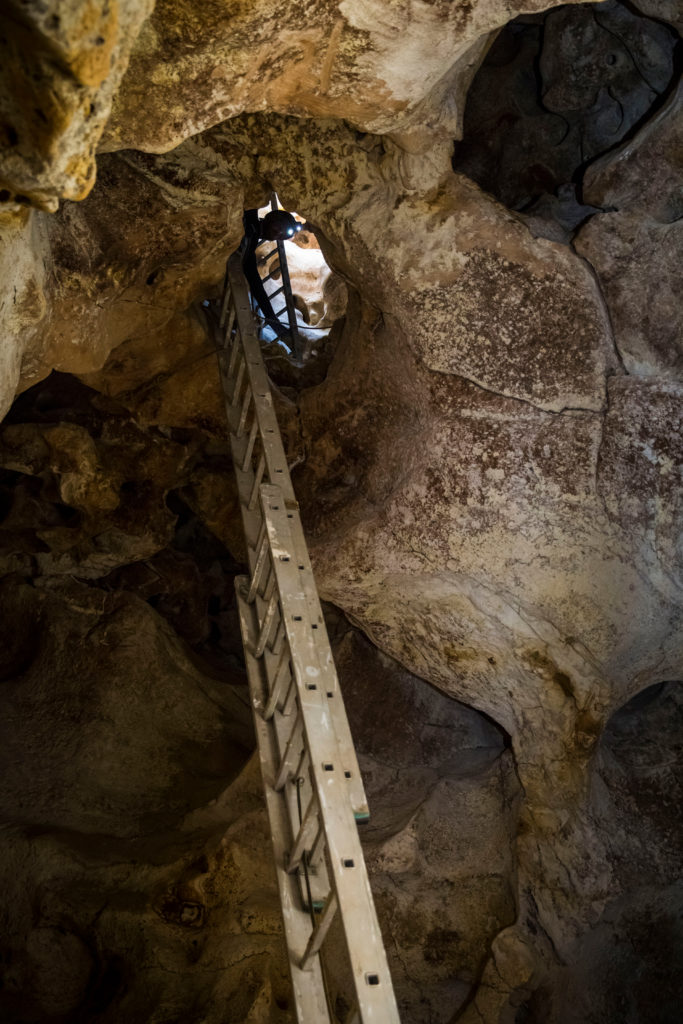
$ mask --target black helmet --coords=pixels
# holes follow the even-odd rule
[[[261,238],[268,240],[284,240],[293,237],[302,227],[296,220],[292,214],[283,210],[276,210],[268,213],[260,222],[260,230]]]

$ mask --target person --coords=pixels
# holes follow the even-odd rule
[[[256,251],[262,241],[283,241],[291,238],[303,228],[292,214],[283,210],[272,210],[261,219],[256,208],[245,211],[243,220],[244,226],[244,235],[240,248],[243,269],[251,291],[252,296],[262,313],[267,325],[273,328],[279,338],[288,333],[289,328],[281,323],[274,311],[258,270]]]

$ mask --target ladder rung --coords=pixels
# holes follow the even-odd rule
[[[261,627],[259,637],[254,653],[255,657],[259,658],[263,655],[273,623],[277,609],[278,599],[276,592],[273,592],[270,597]]]
[[[236,367],[237,359],[239,355],[241,347],[240,343],[239,332],[237,332],[233,341],[233,343],[229,361],[226,373],[229,380],[233,377]]]
[[[285,633],[285,629],[282,617],[280,618],[275,636],[271,645],[271,651],[276,654],[279,653],[284,642]]]
[[[311,935],[308,944],[299,964],[302,970],[307,970],[313,957],[318,953],[328,932],[338,908],[338,903],[336,894],[332,891],[329,896],[317,927]]]
[[[302,747],[300,753],[300,757],[295,770],[294,776],[297,780],[301,779],[302,782],[305,782],[304,774],[307,770],[307,762],[309,768],[310,766],[309,754],[304,742],[302,742]]]
[[[229,311],[228,321],[223,334],[225,344],[227,345],[231,336],[232,331],[235,320],[235,310],[233,305]]]
[[[320,954],[336,915],[350,970],[344,992],[345,1012],[351,1010],[356,1023],[400,1024],[389,972],[354,816],[368,816],[365,796],[308,555],[260,347],[257,328],[239,255],[229,260],[228,281],[237,320],[231,352],[226,345],[221,367],[225,391],[232,396],[229,412],[230,442],[252,578],[236,580],[237,601],[274,852],[298,1020],[329,1024],[333,1012],[327,1007]],[[275,287],[274,296],[284,294],[286,305],[276,315],[294,317],[284,247],[280,242],[265,258],[278,254],[282,279]],[[308,912],[321,911],[317,926],[311,927]],[[295,352],[300,352],[295,323],[291,324]],[[230,373],[222,371],[229,360]],[[277,273],[273,262],[269,276]]]
[[[258,431],[258,417],[254,414],[249,436],[242,464],[242,471],[246,473],[249,467],[252,457],[255,443]]]
[[[291,729],[290,736],[283,755],[274,785],[275,790],[281,790],[290,777],[294,774],[299,763],[303,741],[303,732],[301,714],[299,713],[296,717]]]
[[[314,958],[305,973],[298,966],[299,951],[305,948],[310,936],[311,928],[309,916],[300,909],[302,905],[299,875],[288,875],[285,870],[286,847],[292,832],[287,804],[269,783],[264,788],[271,831],[271,837],[287,947],[290,952],[289,963],[297,1010],[297,1020],[328,1023],[329,1016],[319,957]],[[245,656],[251,694],[255,694],[259,687],[259,665],[248,652],[253,608],[244,602],[241,582],[236,581],[240,626],[246,650]],[[274,739],[272,727],[256,714],[255,722],[258,744],[258,754],[264,780],[272,780],[273,750]]]
[[[265,521],[261,517],[260,526],[255,544],[251,545],[251,550],[257,554],[260,549],[260,547],[265,535],[266,531],[266,526]]]
[[[285,620],[289,630],[295,629],[300,647],[317,671],[315,682],[323,696],[336,738],[342,770],[356,821],[367,821],[369,817],[367,800],[347,719],[330,650],[319,601],[301,529],[300,519],[296,511],[288,512],[277,497],[275,489],[265,485],[261,489],[263,513],[273,549],[287,553],[289,560],[277,559],[274,564],[280,593],[289,595],[290,602],[297,602],[301,626],[295,627],[289,614]]]
[[[282,645],[273,676],[272,683],[270,683],[270,695],[262,716],[267,720],[271,718],[276,708],[281,705],[291,683],[292,679],[289,661],[289,655],[288,648],[284,645]]]
[[[243,436],[246,425],[246,421],[252,398],[252,390],[248,382],[247,384],[241,410],[236,434],[236,438],[240,438]]]
[[[292,675],[289,689],[283,707],[282,712],[283,718],[291,715],[296,704],[297,693],[295,680]]]
[[[277,246],[268,253],[263,255],[258,258],[258,263],[261,264],[265,263],[269,259],[278,252]]]
[[[232,294],[229,288],[226,288],[224,294],[221,306],[219,321],[219,327],[223,329],[225,322],[228,310],[232,310],[234,314],[234,304],[232,300]]]
[[[297,870],[312,839],[316,836],[318,828],[318,803],[314,792],[310,799],[300,828],[290,855],[287,870],[292,872]]]
[[[237,375],[230,402],[233,407],[236,407],[240,395],[246,367],[246,362],[243,356],[242,358],[238,358],[238,366]]]
[[[259,489],[262,481],[265,469],[265,455],[262,453],[260,457],[252,489],[247,508],[252,511],[256,505]]]
[[[261,578],[269,553],[269,548],[267,535],[264,531],[257,555],[256,564],[253,573],[247,597],[247,602],[251,604],[253,602],[260,584]]]
[[[262,595],[265,601],[269,601],[275,586],[276,581],[272,566],[272,561],[269,561],[268,569],[269,569],[268,573],[266,577],[266,581]]]
[[[308,866],[315,868],[321,862],[325,849],[325,840],[324,831],[320,822],[318,830],[308,855]]]

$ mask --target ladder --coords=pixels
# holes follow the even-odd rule
[[[217,337],[218,354],[249,565],[249,575],[236,578],[236,595],[274,856],[298,1024],[399,1024],[398,1011],[356,824],[368,820],[368,807],[283,448],[240,257],[236,253],[229,258]]]
[[[306,360],[308,353],[308,347],[304,342],[299,332],[295,305],[291,285],[284,240],[276,240],[271,250],[260,257],[256,264],[261,265],[267,264],[273,256],[277,255],[277,260],[272,265],[266,276],[262,279],[264,283],[280,275],[281,285],[274,291],[269,294],[271,301],[277,296],[282,295],[285,304],[278,310],[273,309],[278,321],[285,312],[292,342],[292,349],[295,359],[300,363]],[[280,209],[276,194],[271,195],[271,210],[275,211]]]

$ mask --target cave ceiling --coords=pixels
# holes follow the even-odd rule
[[[0,605],[3,615],[2,874],[5,893],[0,1019],[28,1024],[115,1024],[119,1021],[286,1024],[293,1020],[231,588],[245,560],[207,305],[219,299],[227,257],[240,244],[243,210],[265,204],[273,191],[310,223],[346,302],[316,362],[302,372],[267,352],[284,439],[374,815],[364,841],[404,1024],[673,1024],[683,999],[680,870],[683,640],[681,255],[683,249],[681,7],[675,0],[575,4],[361,0],[192,4],[189,0],[9,0],[0,37]]]

